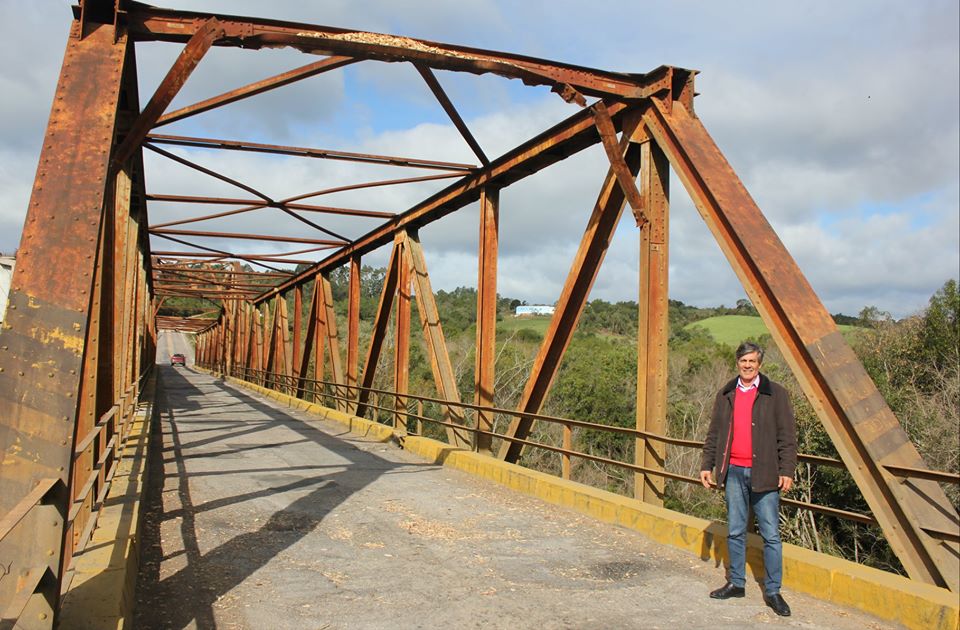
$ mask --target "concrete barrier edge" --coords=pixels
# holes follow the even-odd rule
[[[80,630],[131,628],[133,621],[140,546],[141,502],[146,480],[151,421],[156,410],[155,398],[156,378],[155,374],[149,378],[123,448],[122,455],[92,537],[84,551],[76,556],[71,569],[72,579],[63,597],[57,623],[59,628],[68,628]]]
[[[406,450],[432,462],[460,470],[499,483],[512,489],[591,516],[600,520],[637,530],[655,541],[685,550],[719,567],[726,559],[726,527],[718,523],[686,515],[461,449],[430,439],[398,432],[386,425],[376,423],[231,377],[226,377],[231,383],[257,392],[287,405],[344,425],[354,434],[384,442],[393,441]],[[960,604],[956,595],[945,589],[918,583],[903,577],[785,543],[784,548],[784,584],[787,588],[828,601],[858,609],[881,618],[897,622],[916,630],[960,630]],[[758,536],[750,535],[748,542],[748,570],[756,576],[762,573],[762,545]]]

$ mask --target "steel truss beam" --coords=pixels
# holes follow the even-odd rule
[[[886,469],[886,465],[925,468],[924,462],[813,290],[702,124],[683,103],[666,104],[656,101],[644,112],[643,121],[679,176],[778,345],[901,561],[912,578],[960,591],[960,545],[929,533],[927,529],[956,533],[960,525],[957,513],[937,482],[914,478],[905,483]]]
[[[518,410],[534,413],[543,405],[624,207],[629,204],[640,229],[637,428],[658,433],[665,417],[668,214],[667,163],[674,168],[763,318],[909,574],[917,580],[959,590],[958,516],[795,264],[693,112],[694,72],[665,66],[646,74],[615,73],[504,53],[329,27],[158,9],[130,1],[83,0],[69,39],[21,243],[0,352],[0,512],[0,530],[14,520],[28,524],[0,542],[12,550],[17,580],[0,581],[0,601],[54,622],[64,569],[96,523],[95,510],[110,484],[106,463],[122,442],[125,419],[154,358],[157,328],[196,332],[198,363],[227,373],[235,368],[287,377],[274,385],[306,397],[310,362],[319,381],[329,372],[340,409],[363,415],[385,343],[392,311],[397,308],[393,383],[400,397],[396,418],[401,420],[407,385],[411,289],[416,302],[440,399],[460,402],[417,230],[480,199],[476,403],[490,406],[494,400],[496,278],[499,190],[590,146],[601,143],[610,165]],[[482,166],[432,160],[156,134],[151,129],[302,79],[364,60],[413,64]],[[572,103],[593,104],[496,159],[490,161],[440,85],[435,70],[490,73],[550,88]],[[346,185],[275,200],[259,191],[159,148],[159,144],[247,151],[434,169],[442,174]],[[211,46],[259,48],[285,46],[327,58],[163,115],[178,91]],[[173,235],[247,239],[248,235],[168,229],[174,225],[228,216],[273,207],[337,240],[273,237],[322,247],[284,254],[237,254],[184,242]],[[243,189],[253,200],[147,194],[143,182],[143,147]],[[400,214],[295,203],[322,194],[449,177],[457,181]],[[360,257],[392,242],[393,247],[363,371],[359,371]],[[145,108],[140,112],[132,41],[165,41],[186,44]],[[202,252],[150,252],[145,203],[149,201],[245,206],[225,212],[153,225],[153,233]],[[333,233],[299,215],[300,211],[386,220],[354,241]],[[329,273],[349,264],[346,366],[342,366]],[[159,316],[163,300],[172,295],[203,297],[218,305],[217,320]],[[533,422],[523,417],[511,424],[499,455],[516,462]],[[480,412],[475,444],[466,432],[449,427],[450,443],[490,450],[492,420]],[[239,258],[272,270],[270,287],[238,281],[252,276],[226,258]],[[639,439],[636,464],[647,471],[663,466],[663,451]],[[662,500],[662,485],[650,475],[637,475],[637,496],[653,504]],[[301,336],[304,284],[314,285],[305,334]],[[319,262],[288,257],[337,246],[337,250]],[[310,265],[290,275],[263,262]],[[286,303],[291,290],[294,310],[292,340]],[[346,385],[364,387],[350,403]],[[446,411],[456,424],[463,421],[452,406]]]
[[[126,33],[110,26],[73,22],[26,218],[0,348],[0,515],[24,508],[13,529],[4,531],[0,551],[10,576],[0,582],[0,607],[18,616],[31,627],[48,627],[56,621],[62,582],[75,552],[85,546],[111,482],[143,379],[154,359],[155,325],[149,318],[149,258],[143,255],[146,242],[140,158],[116,160],[117,136],[130,134],[130,124],[139,109],[133,51]]]

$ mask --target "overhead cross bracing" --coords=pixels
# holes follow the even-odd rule
[[[625,208],[629,206],[640,240],[639,305],[636,460],[626,465],[636,476],[636,498],[658,505],[663,499],[666,386],[670,168],[677,174],[784,355],[873,513],[853,516],[878,522],[912,580],[958,590],[958,516],[938,483],[953,480],[928,469],[797,266],[694,112],[695,71],[663,65],[645,73],[611,72],[506,53],[333,27],[167,10],[126,1],[85,0],[76,11],[27,216],[0,354],[0,419],[3,453],[0,512],[21,508],[28,515],[48,507],[60,514],[56,531],[45,530],[39,545],[18,544],[16,599],[26,606],[53,606],[74,552],[82,550],[111,479],[109,472],[155,357],[158,328],[195,332],[199,363],[219,372],[260,379],[304,397],[327,378],[340,411],[361,415],[379,407],[376,370],[391,369],[396,410],[408,400],[411,305],[415,300],[448,442],[517,463],[536,422],[552,421],[540,414]],[[605,172],[595,198],[579,200],[584,232],[517,409],[494,408],[498,244],[503,190],[592,147]],[[210,138],[192,125],[227,107],[308,81],[383,65],[418,82],[461,141],[459,155],[404,155],[403,146],[361,151],[304,142],[263,142],[264,127],[230,130],[237,138]],[[473,400],[462,400],[442,329],[420,230],[469,207],[477,209],[477,316]],[[552,92],[568,104],[564,117],[512,147],[493,151],[444,84],[460,73],[501,78]],[[323,59],[180,105],[174,102],[220,48],[246,59],[263,49],[293,49]],[[390,253],[365,358],[359,342],[361,262],[383,248]],[[140,81],[138,56],[147,55],[147,45],[177,49],[155,82]],[[329,275],[341,267],[349,273],[346,328],[341,341]],[[165,303],[180,297],[201,298],[206,312],[183,318],[162,313]],[[510,416],[510,427],[496,432],[493,416]],[[296,189],[277,190],[268,170]],[[0,602],[11,598],[7,583],[0,583]],[[37,560],[37,548],[61,550]],[[140,88],[154,85],[142,107]]]

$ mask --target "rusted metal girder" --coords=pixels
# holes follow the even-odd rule
[[[924,462],[813,290],[702,124],[682,102],[665,103],[653,102],[643,115],[644,124],[670,161],[764,321],[884,531],[887,539],[913,579],[960,591],[960,545],[929,533],[929,529],[955,533],[960,527],[958,514],[937,483],[920,479],[901,480],[886,469],[886,465],[924,468]]]
[[[489,160],[475,138],[449,98],[432,71],[427,67],[421,64],[415,64],[418,71],[461,135],[484,166],[489,165]]]
[[[411,265],[409,260],[407,239],[398,243],[399,253],[397,260],[397,294],[395,298],[394,333],[394,368],[393,389],[397,395],[394,400],[394,427],[401,427],[406,428],[405,413],[409,381],[409,361],[411,306]]]
[[[257,234],[189,230],[180,230],[160,228],[151,228],[150,233],[154,235],[166,235],[195,236],[210,238],[237,239],[242,240],[258,240],[270,242],[300,243],[304,244],[323,245],[334,247],[343,245],[347,242],[343,240],[315,239],[298,236],[280,236]]]
[[[354,413],[359,416],[363,416],[366,410],[369,393],[369,389],[373,386],[377,367],[385,338],[394,299],[399,280],[399,266],[402,253],[399,246],[401,235],[397,234],[388,264],[379,301],[360,385],[362,389],[358,392],[357,403]]]
[[[328,350],[327,355],[332,380],[338,386],[344,385],[345,380],[342,368],[338,329],[332,294],[332,286],[328,275],[320,272],[317,277],[317,285],[314,290],[319,292],[321,301],[321,313],[320,331],[324,332],[324,343]],[[346,410],[346,402],[338,397],[335,402],[335,408],[342,410]],[[348,392],[338,391],[341,397],[345,396]],[[322,360],[319,355],[316,360]]]
[[[34,593],[42,580],[46,586],[29,598],[41,607],[37,613],[53,623],[63,569],[71,554],[65,551],[66,521],[71,505],[74,443],[80,393],[89,382],[91,366],[84,358],[97,349],[97,335],[89,332],[99,324],[90,313],[97,276],[104,209],[111,185],[106,173],[115,127],[129,41],[122,35],[115,44],[112,28],[97,28],[80,40],[80,22],[73,22],[28,211],[11,288],[0,353],[0,444],[4,449],[0,458],[0,514],[5,514],[44,479],[56,479],[56,488],[48,503],[56,508],[43,521],[27,524],[26,538],[3,555],[15,576],[0,582],[0,602],[6,603],[18,592]],[[58,251],[58,264],[49,264],[48,255]],[[83,102],[83,109],[72,106]]]
[[[335,150],[276,145],[241,141],[152,134],[148,134],[145,139],[150,143],[211,149],[242,151],[355,162],[377,165],[453,171],[461,174],[475,170],[475,165],[431,160],[409,157],[356,153]]]
[[[496,159],[491,164],[464,178],[396,217],[392,221],[377,228],[280,285],[281,289],[309,280],[311,274],[320,269],[329,271],[345,264],[354,256],[361,256],[391,242],[399,229],[414,229],[437,220],[477,200],[485,187],[501,188],[531,175],[596,143],[599,139],[593,115],[588,111],[581,111]],[[626,104],[616,103],[606,108],[616,126],[620,126],[622,114],[629,109]],[[261,296],[256,302],[264,301],[267,296]]]
[[[315,368],[314,380],[319,381],[323,379],[323,351],[324,333],[321,329],[320,321],[321,317],[320,309],[323,307],[321,279],[318,277],[315,281],[313,294],[307,319],[307,328],[302,351],[298,350],[300,361],[297,370],[296,396],[301,399],[305,395],[308,370],[312,356],[316,359],[314,363]]]
[[[422,247],[417,234],[404,232],[400,236],[400,242],[404,263],[412,272],[418,308],[428,355],[438,394],[441,398],[456,403],[461,402],[454,371],[450,360],[432,287],[430,282]],[[453,427],[446,427],[447,440],[450,444],[463,448],[469,448],[472,444],[468,433]],[[458,406],[445,406],[444,411],[447,420],[459,424],[464,424],[462,408]]]
[[[331,57],[320,61],[312,63],[279,75],[250,84],[163,115],[154,123],[154,128],[174,122],[247,98],[326,72],[338,69],[359,60],[347,57]]]
[[[661,68],[647,74],[631,74],[612,72],[530,57],[390,35],[316,25],[215,14],[194,13],[155,8],[142,5],[133,5],[128,8],[127,19],[131,32],[137,41],[162,41],[185,42],[209,19],[214,18],[224,34],[213,45],[251,49],[289,47],[312,54],[331,56],[337,55],[389,62],[415,62],[431,68],[482,74],[491,73],[508,78],[521,79],[526,85],[546,85],[568,98],[577,98],[575,92],[588,96],[642,99],[663,88],[666,72]]]
[[[159,85],[154,94],[113,155],[114,164],[123,164],[137,151],[146,135],[178,92],[215,40],[225,34],[214,19],[207,19],[199,26],[192,35],[178,58]]]
[[[611,167],[606,177],[557,304],[556,308],[521,398],[518,411],[535,414],[540,410],[572,337],[622,212],[626,199],[615,168]],[[640,167],[640,147],[629,141],[634,129],[628,128],[624,132],[618,148],[632,177],[636,177]],[[511,423],[506,433],[506,437],[524,440],[529,434],[534,422],[527,417],[516,417]],[[498,457],[510,462],[517,462],[523,449],[522,443],[507,439],[503,442]]]
[[[346,384],[351,387],[356,386],[358,381],[359,349],[360,300],[361,286],[361,260],[358,256],[350,259],[349,268],[348,302],[347,315],[348,322],[347,343]]]
[[[636,428],[642,431],[666,436],[669,315],[668,285],[669,165],[663,153],[656,144],[647,139],[641,146],[641,160],[640,177],[644,221],[640,225],[638,315],[638,332]],[[635,464],[646,469],[664,470],[666,457],[664,442],[638,438],[635,443]],[[664,477],[636,472],[634,479],[634,496],[647,503],[662,506],[664,495]]]
[[[496,347],[497,285],[498,240],[499,232],[499,189],[485,188],[481,194],[478,247],[477,324],[475,372],[474,377],[474,403],[485,408],[494,406]],[[492,435],[482,432],[493,432],[493,418],[487,412],[477,411],[477,450],[489,454],[492,449]]]

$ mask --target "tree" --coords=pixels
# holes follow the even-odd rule
[[[960,294],[957,281],[951,278],[930,298],[929,306],[923,316],[919,339],[920,343],[919,351],[939,369],[960,362]]]

